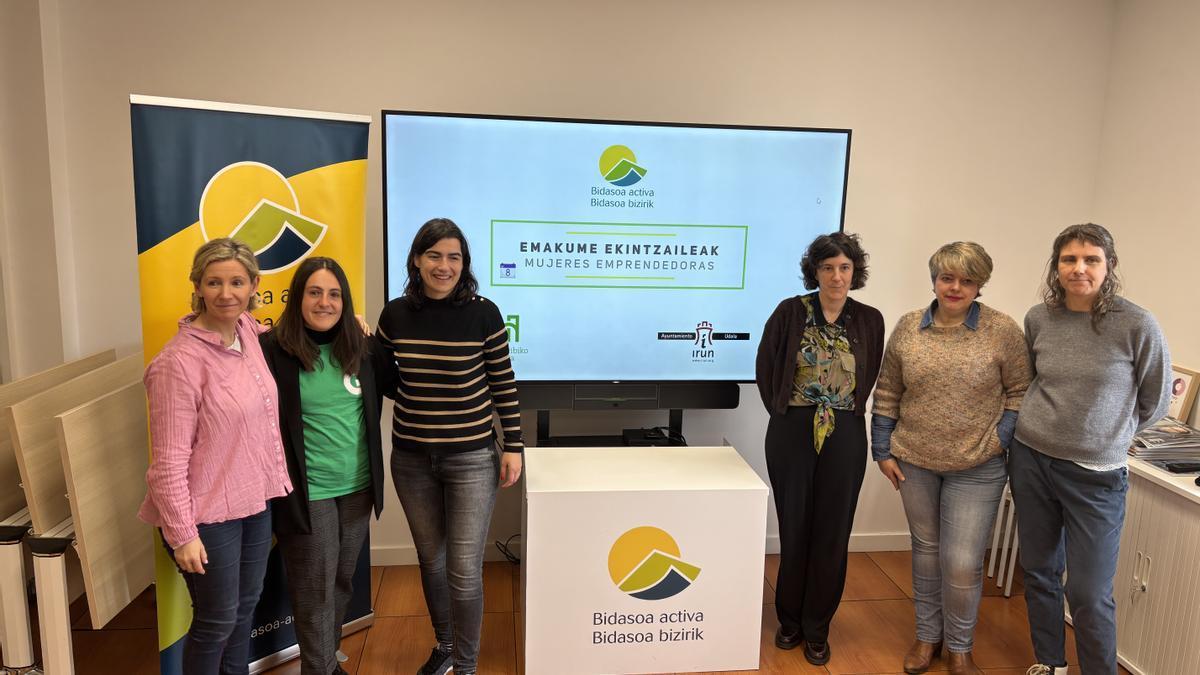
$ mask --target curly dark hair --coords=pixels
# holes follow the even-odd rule
[[[843,255],[850,259],[854,268],[850,290],[857,290],[864,287],[869,276],[868,263],[869,255],[863,250],[859,235],[842,232],[820,235],[810,243],[800,263],[803,275],[805,289],[814,290],[818,288],[817,270],[820,263],[827,259]]]
[[[407,260],[408,277],[403,293],[415,307],[419,308],[425,299],[422,279],[415,260],[443,239],[452,238],[459,240],[462,254],[462,269],[458,283],[448,298],[453,305],[460,305],[473,299],[478,289],[478,283],[471,270],[471,255],[465,235],[456,223],[447,218],[434,218],[424,223],[415,235]]]
[[[1098,330],[1098,323],[1104,316],[1114,306],[1122,285],[1117,270],[1118,259],[1115,248],[1115,242],[1110,232],[1102,226],[1094,223],[1084,223],[1070,226],[1063,230],[1054,241],[1047,267],[1043,300],[1047,307],[1058,308],[1065,306],[1066,292],[1059,279],[1058,260],[1062,249],[1069,243],[1077,241],[1103,248],[1106,264],[1106,275],[1090,311],[1093,329]]]

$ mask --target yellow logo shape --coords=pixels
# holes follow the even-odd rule
[[[599,170],[604,179],[614,185],[624,187],[632,185],[640,181],[646,175],[646,169],[638,164],[633,150],[623,145],[612,145],[604,150],[599,159]]]
[[[221,237],[235,237],[251,247],[258,259],[262,274],[267,274],[291,267],[308,255],[321,241],[328,229],[326,225],[306,217],[300,213],[300,205],[293,186],[280,172],[266,164],[246,161],[231,164],[216,172],[205,187],[200,200],[199,222],[202,235],[206,241]]]
[[[674,539],[662,529],[651,526],[640,526],[625,532],[613,543],[608,558],[608,570],[613,583],[621,590],[636,598],[650,600],[664,599],[675,595],[689,587],[697,578],[701,571],[699,567],[685,562],[680,558],[680,549]]]

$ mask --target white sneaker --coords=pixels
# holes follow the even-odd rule
[[[1055,667],[1042,664],[1035,664],[1027,670],[1026,675],[1067,675],[1068,671],[1067,666]]]

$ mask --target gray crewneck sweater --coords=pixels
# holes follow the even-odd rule
[[[1098,464],[1124,464],[1133,435],[1165,415],[1169,401],[1170,360],[1166,342],[1156,321],[1148,311],[1120,297],[1113,308],[1098,322],[1099,332],[1092,328],[1090,313],[1036,305],[1025,316],[1025,334],[1035,375],[1025,396],[1015,435],[1022,443],[1042,453],[1062,460]]]

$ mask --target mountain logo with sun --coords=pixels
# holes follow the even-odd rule
[[[605,149],[599,159],[599,170],[604,179],[613,185],[621,187],[627,187],[635,184],[641,180],[648,171],[637,163],[637,158],[631,149],[623,145],[612,145]]]
[[[672,597],[687,589],[695,582],[701,571],[699,567],[681,560],[679,545],[665,530],[650,526],[641,526],[629,530],[616,539],[610,550],[608,558],[608,568],[611,579],[618,589],[633,597],[645,600],[659,600]]]
[[[328,231],[328,225],[303,215],[295,190],[286,178],[272,166],[258,162],[244,161],[227,165],[215,173],[206,185],[200,200],[199,224],[205,241],[223,237],[235,238],[247,244],[254,252],[259,264],[261,274],[269,274],[290,268],[308,256],[320,243]]]

